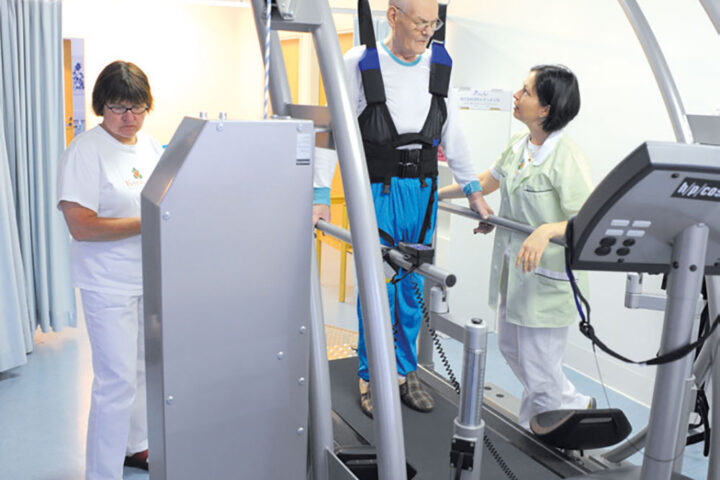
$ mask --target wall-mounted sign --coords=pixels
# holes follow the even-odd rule
[[[510,111],[512,106],[512,92],[498,89],[485,90],[468,87],[461,87],[456,89],[460,105],[460,109],[467,110],[487,110]]]

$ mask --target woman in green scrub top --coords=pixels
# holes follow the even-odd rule
[[[519,424],[527,428],[532,417],[547,410],[593,408],[595,399],[579,393],[563,373],[562,362],[569,326],[575,321],[577,314],[571,288],[565,272],[563,248],[549,242],[551,238],[563,236],[569,218],[576,214],[592,190],[590,170],[587,160],[563,129],[578,113],[580,105],[578,82],[574,74],[565,66],[541,65],[532,68],[521,88],[514,95],[514,117],[525,124],[529,130],[512,135],[508,145],[491,168],[478,176],[485,195],[500,189],[501,201],[499,216],[534,226],[535,230],[528,236],[502,229],[496,231],[492,261],[489,302],[497,311],[499,349],[524,388],[518,419]],[[456,184],[439,190],[439,199],[463,196]],[[488,233],[487,224],[481,224],[474,232]],[[582,272],[578,279],[582,290],[587,281]]]

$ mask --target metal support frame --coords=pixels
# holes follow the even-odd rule
[[[313,480],[330,480],[329,471],[329,455],[333,453],[333,444],[332,411],[331,400],[328,394],[330,390],[330,378],[327,354],[327,348],[324,330],[324,323],[320,281],[318,269],[317,253],[315,247],[315,242],[312,242],[311,263],[311,307],[310,342],[311,346],[310,355],[309,386],[310,408],[311,457]]]
[[[720,1],[716,0],[699,0],[708,15],[716,30],[720,33]]]
[[[358,283],[368,345],[368,358],[374,395],[379,474],[381,479],[403,478],[405,471],[405,457],[399,401],[397,394],[388,303],[385,291],[376,222],[373,211],[367,170],[355,113],[349,99],[345,74],[334,25],[327,2],[319,0],[278,4],[280,10],[273,13],[273,30],[312,31],[330,109],[347,201],[350,225],[356,239],[355,252]],[[678,431],[679,427],[669,414],[677,395],[658,395],[668,386],[687,373],[690,365],[686,359],[659,367],[649,428],[647,454],[642,470],[642,479],[671,478],[667,460],[677,453],[676,443],[672,447],[652,432]],[[644,50],[657,81],[670,117],[675,135],[679,142],[693,143],[693,132],[668,67],[651,29],[635,0],[619,0]],[[682,297],[700,281],[701,273],[690,274],[683,271],[671,276],[662,346],[663,352],[689,340],[692,325],[672,320],[685,316],[696,300]],[[270,45],[270,94],[275,114],[286,116],[290,111],[291,98],[278,35],[272,31]],[[707,227],[702,235],[700,227],[681,233],[674,252],[683,264],[688,261],[702,264],[707,238]],[[268,4],[260,0],[252,0],[261,48],[264,54],[264,12]],[[718,31],[717,5],[711,0],[700,0]],[[327,431],[323,431],[317,440],[320,451],[328,448]],[[327,405],[321,405],[312,415],[325,417]],[[313,296],[313,316],[317,319],[318,290]],[[714,383],[715,397],[720,398],[720,377]],[[679,245],[691,244],[692,253],[681,252]],[[323,372],[315,369],[319,385],[325,381]],[[703,256],[697,258],[697,250],[702,250]],[[448,207],[441,204],[440,208],[451,211]],[[712,376],[720,376],[715,368]],[[713,344],[713,354],[719,348]],[[558,238],[553,242],[563,244]]]
[[[379,238],[364,153],[357,120],[348,90],[345,69],[330,8],[326,0],[305,0],[293,4],[279,12],[273,9],[271,23],[273,30],[303,31],[312,33],[320,68],[326,91],[345,192],[350,225],[356,239],[354,250],[360,299],[362,305],[375,417],[375,441],[377,449],[379,477],[384,480],[399,479],[405,476],[405,451],[396,371],[388,301],[383,272]],[[274,113],[288,116],[291,97],[278,36],[272,31],[271,44],[269,89]],[[264,54],[265,13],[268,3],[261,0],[251,0],[262,53]]]
[[[703,372],[701,376],[696,370],[696,376],[699,382],[703,382],[707,379],[711,379],[712,387],[712,405],[710,409],[714,412],[711,416],[711,431],[720,432],[720,387],[720,368],[712,367],[720,355],[720,331],[716,330],[706,344],[696,362]],[[708,299],[713,299],[708,306],[709,319],[715,319],[720,313],[720,302],[715,301],[720,297],[720,277],[714,276],[705,278]],[[720,435],[711,436],[707,480],[720,480]]]
[[[690,227],[679,234],[674,244],[672,257],[673,267],[669,275],[665,316],[660,352],[665,353],[690,343],[697,296],[700,292],[703,275],[709,228],[702,223]],[[690,375],[692,357],[688,356],[676,361],[658,366],[648,427],[648,435],[641,475],[641,480],[659,480],[670,479],[673,471],[673,462],[677,454],[677,440],[681,418],[676,414],[678,405],[683,405],[684,390],[676,388]]]
[[[635,32],[654,74],[668,112],[677,141],[681,143],[693,143],[693,134],[689,123],[679,94],[671,73],[657,41],[642,11],[635,0],[618,0]]]

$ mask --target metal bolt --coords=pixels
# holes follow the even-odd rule
[[[162,219],[165,220],[169,220],[171,216],[171,215],[169,211],[165,211],[162,215]]]
[[[281,360],[283,359],[285,355],[284,352],[281,351],[277,353],[277,358]]]
[[[304,429],[303,427],[299,427],[297,430],[297,435],[303,435],[304,433]]]
[[[298,380],[298,384],[301,385],[303,385],[305,383],[305,379],[304,377],[300,377]]]
[[[676,269],[679,268],[679,263],[676,261],[675,260],[672,264],[672,267]]]
[[[169,395],[166,401],[166,402],[168,405],[172,405],[174,401],[174,397],[171,395],[170,397]]]
[[[307,327],[305,326],[301,326],[299,330],[299,333],[302,335],[306,333],[307,329]]]
[[[697,270],[697,266],[696,265],[692,265],[689,267],[690,271],[695,272]]]

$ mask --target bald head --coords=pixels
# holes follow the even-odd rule
[[[420,4],[429,4],[434,6],[435,11],[439,10],[438,9],[438,0],[389,0],[388,7],[393,6],[399,7],[401,9],[406,11],[415,7]]]

